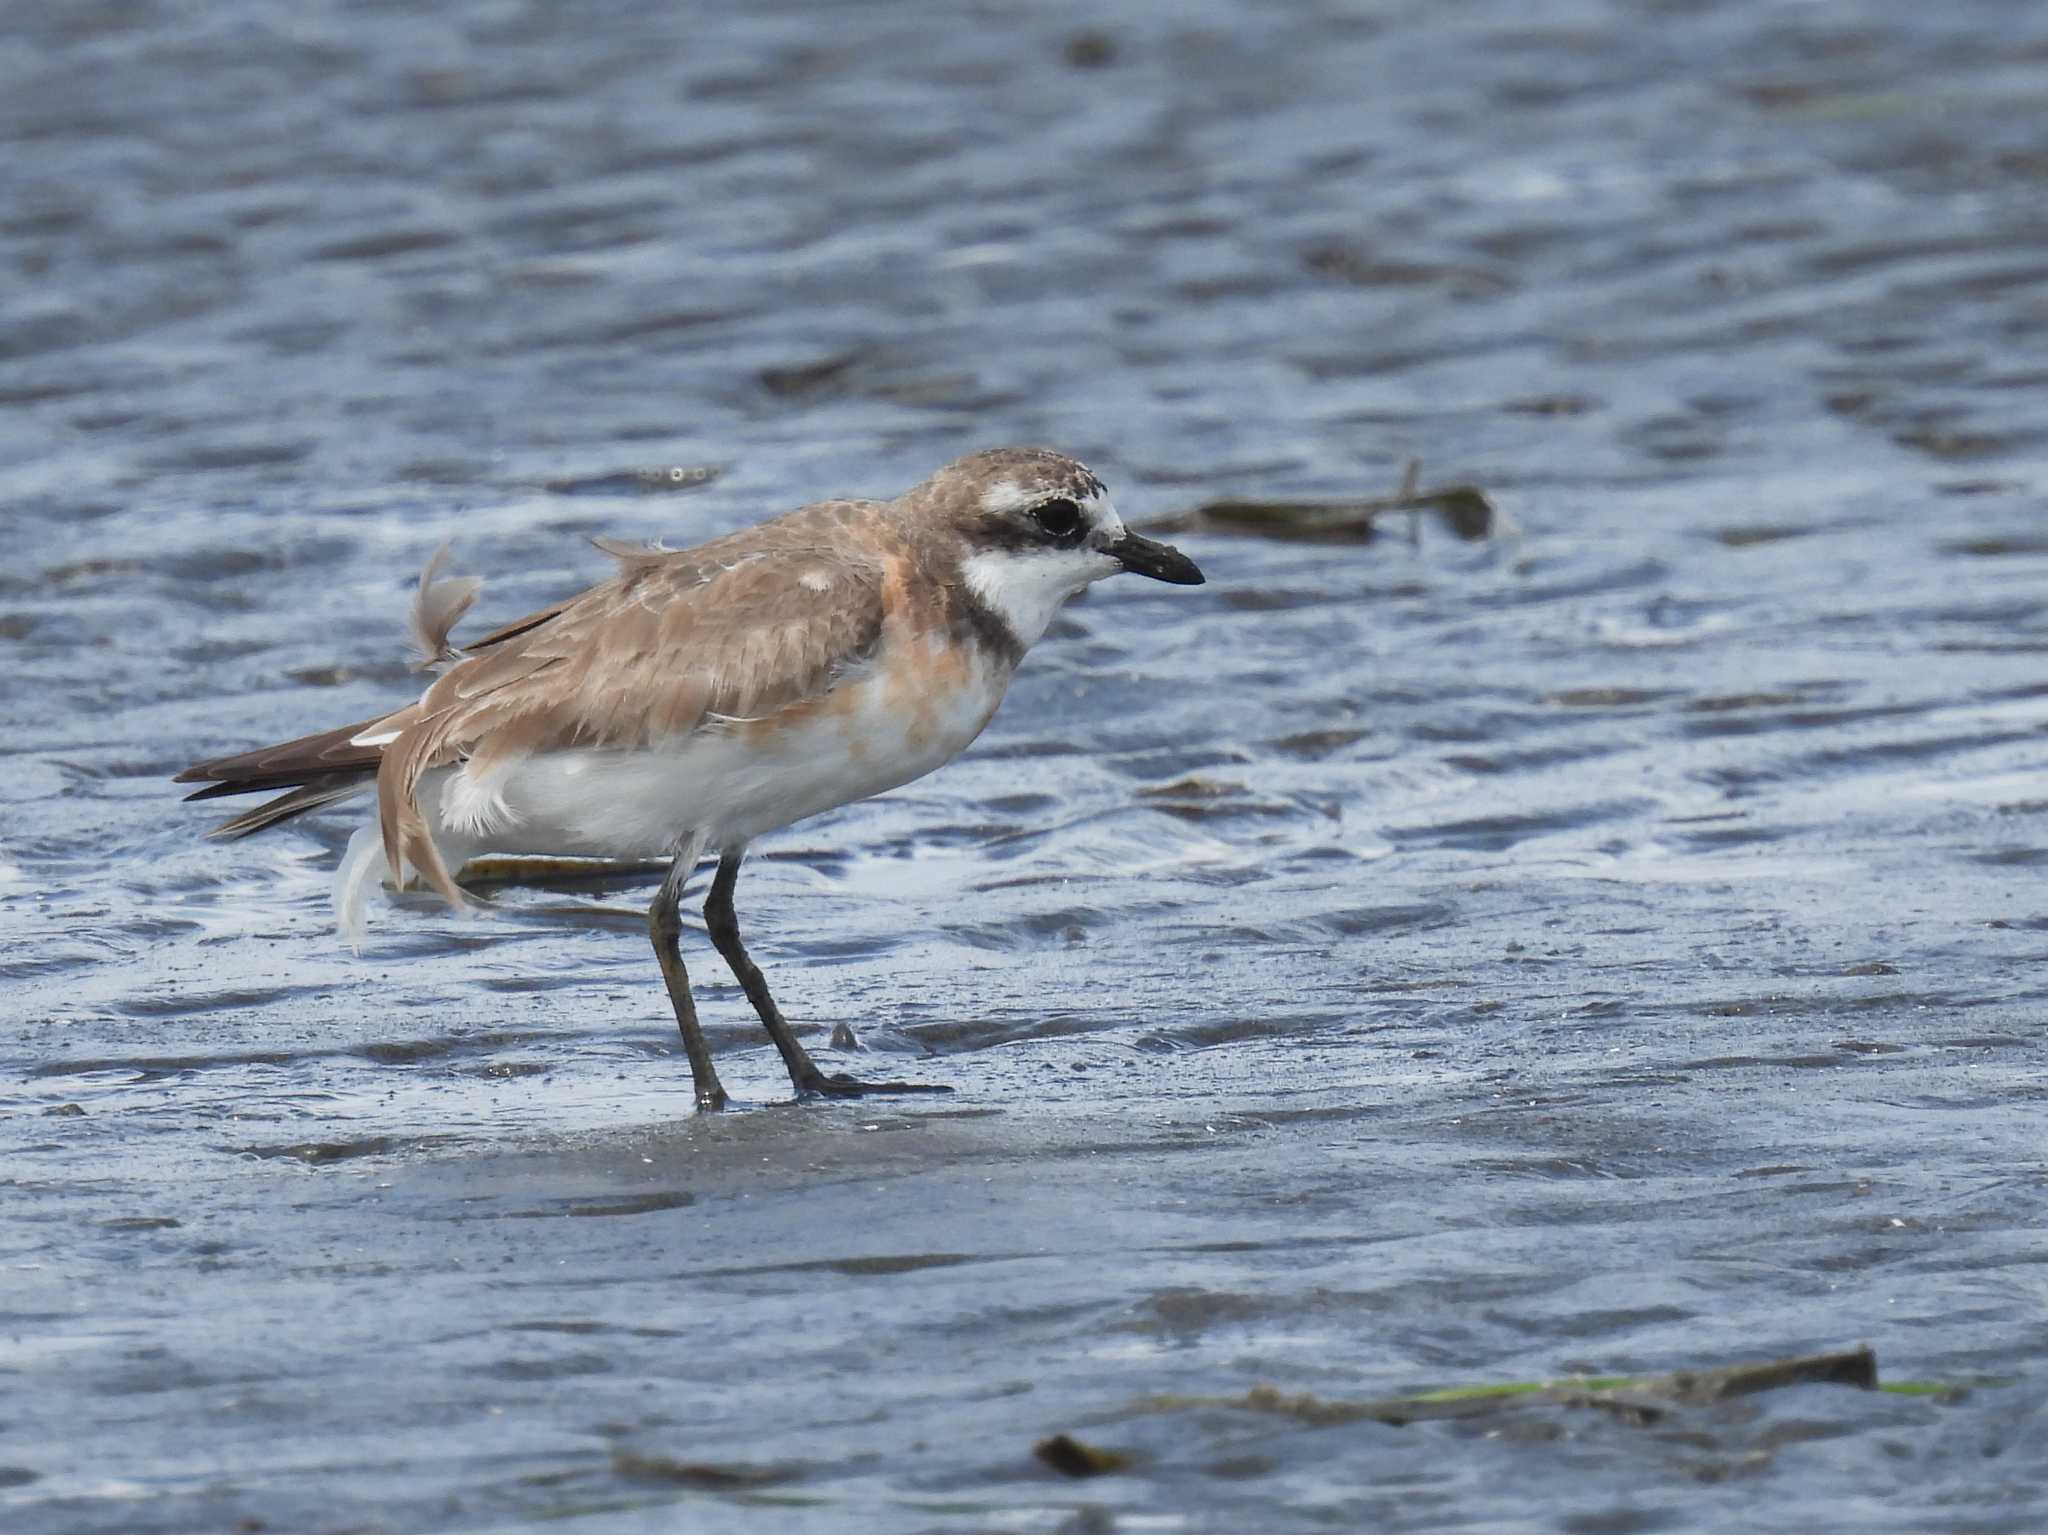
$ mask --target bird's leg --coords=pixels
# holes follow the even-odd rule
[[[732,899],[743,853],[729,851],[722,856],[703,911],[708,933],[740,983],[781,1055],[799,1095],[816,1094],[846,1096],[879,1093],[947,1092],[949,1087],[899,1082],[867,1083],[845,1075],[825,1075],[797,1039],[776,1006],[763,975],[746,952],[739,933]]]
[[[679,907],[683,889],[702,849],[694,842],[677,854],[649,910],[649,931],[673,1007],[693,1077],[696,1106],[701,1110],[722,1110],[727,1104],[727,1095],[719,1079],[699,1021],[679,945],[681,926]]]

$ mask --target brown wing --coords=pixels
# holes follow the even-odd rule
[[[479,653],[525,633],[559,616],[582,598],[576,597],[558,602],[500,627],[460,648],[468,654]],[[668,555],[672,552],[653,545],[642,545],[598,535],[591,540],[594,545],[624,563]]]
[[[689,732],[711,715],[748,718],[778,711],[824,692],[841,671],[870,653],[883,626],[882,567],[874,558],[812,541],[760,538],[759,533],[790,530],[772,525],[691,551],[628,553],[615,576],[446,670],[415,705],[421,725],[433,724],[446,750],[474,756],[573,746],[630,747]]]
[[[868,540],[833,539],[830,530],[875,514],[868,503],[827,503],[685,552],[622,550],[617,574],[574,599],[500,631],[442,674],[415,705],[386,723],[404,728],[384,746],[377,782],[385,848],[393,868],[408,859],[452,901],[460,901],[418,812],[413,794],[422,774],[460,759],[479,772],[532,752],[570,747],[630,748],[689,733],[714,718],[758,718],[824,695],[842,673],[871,654],[882,632],[884,569]]]

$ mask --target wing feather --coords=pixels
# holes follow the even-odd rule
[[[871,657],[884,629],[884,569],[877,557],[829,536],[832,527],[875,510],[866,503],[826,503],[688,551],[621,550],[616,574],[580,595],[486,636],[443,672],[421,697],[406,728],[384,748],[377,772],[382,842],[395,878],[409,862],[456,906],[462,903],[416,804],[417,785],[425,773],[461,760],[480,774],[534,752],[571,748],[625,749],[646,746],[729,720],[759,719],[812,702]]]
[[[315,776],[354,774],[366,776],[376,769],[378,748],[356,746],[354,738],[380,723],[376,718],[194,765],[175,776],[173,782],[206,784],[186,797],[190,801],[295,786]]]

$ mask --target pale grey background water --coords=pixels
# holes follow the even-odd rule
[[[2031,2],[871,7],[77,0],[0,8],[0,1142],[0,1521],[11,1531],[889,1529],[2038,1530],[2048,1519],[2042,1013],[2048,813],[2043,392],[2048,376],[2048,9]],[[223,849],[164,780],[190,760],[367,714],[402,695],[405,586],[444,538],[502,617],[599,575],[593,532],[687,542],[825,493],[896,491],[957,451],[1011,440],[1062,445],[1104,473],[1135,520],[1227,495],[1384,494],[1407,458],[1490,489],[1519,531],[1489,545],[1186,540],[1212,578],[1198,593],[1118,582],[1057,628],[972,756],[929,782],[785,833],[753,866],[741,909],[793,1018],[860,1023],[954,1098],[697,1118],[638,918],[648,879],[502,891],[496,919],[467,923],[406,897],[355,961],[333,941],[325,890],[346,817]],[[1369,1396],[1432,1385],[1727,1362],[1868,1341],[1889,1378],[1993,1382],[1949,1403],[1809,1387],[1644,1428],[1563,1410],[1486,1423],[1316,1428],[1240,1410],[1142,1411],[1156,1393]],[[781,1072],[700,938],[712,1033],[736,1093],[770,1103]],[[1029,1456],[1060,1428],[1140,1454],[1129,1475],[1065,1483]],[[709,485],[646,494],[639,472],[702,466]]]

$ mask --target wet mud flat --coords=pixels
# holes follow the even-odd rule
[[[1704,1065],[1637,1047],[1601,1081],[1506,1060],[1454,1032],[1408,1028],[1322,1049],[1328,1080],[1305,1084],[1300,1051],[1255,1038],[1161,1057],[1111,1039],[982,1055],[949,1106],[765,1108],[724,1118],[666,1119],[646,1061],[609,1094],[520,1079],[529,1114],[576,1125],[506,1138],[476,1079],[402,1068],[385,1102],[353,1115],[357,1142],[287,1142],[303,1115],[261,1120],[218,1091],[226,1062],[165,1077],[134,1106],[52,1119],[32,1162],[84,1164],[44,1189],[13,1187],[16,1226],[63,1221],[65,1260],[12,1268],[14,1367],[38,1413],[9,1427],[14,1457],[42,1473],[9,1495],[38,1528],[474,1528],[540,1518],[628,1529],[768,1504],[789,1527],[1037,1528],[1104,1509],[1196,1528],[1527,1522],[1533,1487],[1558,1528],[1720,1523],[1774,1502],[1787,1482],[1858,1490],[1870,1528],[1921,1528],[1962,1511],[1985,1527],[2037,1471],[2038,1402],[1953,1302],[2031,1233],[2031,1197],[2005,1170],[2027,1129],[1978,1113],[1966,1141],[1901,1158],[1884,1133],[1893,1104],[1949,1091],[1955,1065],[1906,1050],[1802,1066],[1803,1121],[1762,1150],[1725,1102],[1742,1081],[1787,1070],[1764,1059]],[[1641,1418],[1575,1403],[1396,1426],[1331,1409],[1364,1394],[1806,1351],[1871,1338],[1892,1375],[1971,1387],[1956,1396],[1899,1396],[1819,1383]],[[1120,1469],[1075,1483],[1032,1456],[1054,1432],[1116,1450]],[[188,1174],[168,1191],[134,1152],[140,1115],[188,1147]],[[309,1061],[292,1074],[317,1091],[327,1073]]]
[[[333,2],[275,17],[240,3],[0,8],[0,597],[0,1524],[12,1531],[627,1529],[2037,1529],[2048,1521],[2043,1112],[2048,593],[2039,399],[2043,9],[2033,4],[1595,7],[1325,7],[890,11],[857,35],[818,7],[452,7],[431,15]],[[375,712],[412,687],[400,636],[408,584],[443,540],[486,585],[477,620],[525,612],[603,572],[594,534],[686,544],[828,492],[892,493],[964,449],[1043,440],[1086,458],[1134,524],[1172,526],[1212,579],[1195,594],[1105,587],[1058,622],[976,749],[938,776],[774,838],[748,864],[748,941],[821,1061],[953,1086],[947,1100],[781,1107],[782,1072],[700,934],[686,940],[736,1114],[696,1117],[644,934],[647,872],[491,884],[473,922],[408,893],[379,906],[361,959],[336,944],[326,894],[348,816],[222,849],[166,782],[195,759]],[[1818,1379],[1713,1401],[1658,1394],[1658,1378],[1863,1346],[1881,1389]],[[1404,1417],[1368,1406],[1549,1381],[1509,1407]]]

